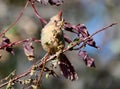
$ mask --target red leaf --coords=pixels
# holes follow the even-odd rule
[[[34,0],[44,5],[46,5],[48,2],[50,5],[54,5],[58,6],[62,4],[63,2],[63,0]]]
[[[12,46],[11,44],[10,46],[11,42],[10,39],[4,36],[2,37],[2,41],[1,48],[3,45],[3,49],[4,49],[8,52],[12,54],[14,54],[14,50]]]
[[[86,38],[90,36],[90,35],[85,25],[83,24],[79,24],[76,26],[76,31],[77,29],[78,33],[82,35],[82,38]],[[93,38],[90,38],[87,42],[87,44],[93,47],[98,48],[96,45],[96,43]]]
[[[34,47],[32,46],[32,42],[30,41],[26,41],[28,42],[24,42],[23,46],[24,50],[24,52],[26,55],[29,61],[31,61],[35,58],[34,53]]]
[[[88,67],[95,67],[94,59],[88,56],[87,52],[85,51],[81,51],[80,50],[79,55],[83,60]]]
[[[58,6],[62,4],[63,2],[63,0],[48,0],[48,1],[51,5],[55,5]]]

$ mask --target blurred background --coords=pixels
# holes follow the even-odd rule
[[[102,49],[98,50],[92,47],[88,46],[84,49],[82,50],[87,50],[88,54],[95,59],[96,68],[88,68],[77,54],[79,53],[75,51],[71,52],[66,52],[67,56],[74,66],[78,74],[79,78],[78,80],[72,82],[63,78],[63,77],[60,79],[56,79],[52,77],[48,79],[44,79],[43,84],[43,89],[120,89],[120,39],[120,24],[119,24],[115,26],[94,36],[94,39],[99,47]],[[41,16],[46,19],[49,20],[49,18],[56,14],[59,10],[63,11],[64,18],[69,22],[76,25],[80,23],[86,25],[88,29],[90,34],[112,23],[116,22],[120,23],[120,13],[119,15],[120,7],[120,0],[64,0],[64,4],[58,7],[49,5],[45,6],[36,3],[36,7]],[[12,28],[6,34],[7,38],[8,36],[12,42],[15,41],[33,37],[40,39],[41,24],[38,19],[35,15],[30,5],[29,5],[26,9],[22,17],[18,23],[17,25],[16,25]],[[33,62],[28,61],[27,58],[24,53],[22,45],[18,45],[16,46],[15,47],[15,55],[12,55],[4,51],[0,50],[0,55],[2,55],[2,58],[0,60],[0,79],[1,79],[8,75],[14,70],[16,69],[17,70],[17,74],[21,73],[28,69],[32,63]],[[13,23],[20,13],[20,10],[24,7],[25,3],[25,0],[0,0],[0,32],[6,28],[12,23]],[[38,43],[39,44],[34,44],[35,50],[35,55],[36,59],[34,60],[40,60],[38,59],[42,58],[45,53],[42,48],[40,44]],[[75,35],[71,35],[68,31],[68,35],[73,39]],[[16,89],[21,89],[21,86],[16,86]]]

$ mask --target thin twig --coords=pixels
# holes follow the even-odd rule
[[[85,46],[86,42],[95,35],[101,32],[102,31],[106,30],[111,27],[118,24],[119,23],[113,23],[109,25],[102,28],[103,29],[98,30],[91,35],[86,38],[82,40],[83,43],[80,48],[83,48],[81,47]]]
[[[49,53],[47,53],[42,62],[42,66],[43,65],[39,75],[38,82],[41,82],[43,73],[44,71],[47,60],[49,57]]]
[[[41,22],[45,24],[47,24],[47,21],[41,17],[37,10],[36,9],[34,5],[34,2],[31,0],[29,0],[32,7],[34,11],[36,16],[37,16],[40,21]]]
[[[88,37],[90,38],[94,36],[96,34],[102,31],[106,30],[111,27],[118,24],[119,23],[113,23],[109,25],[99,30],[98,30]]]
[[[21,11],[19,16],[18,17],[15,21],[15,22],[12,23],[7,29],[0,33],[0,36],[4,35],[4,34],[14,26],[15,26],[22,16],[24,12],[28,5],[29,1],[30,0],[27,0],[27,1],[24,7]]]
[[[0,49],[3,49],[5,47],[9,47],[23,43],[31,40],[32,41],[37,42],[35,43],[40,43],[42,42],[38,39],[34,38],[31,38],[27,39],[29,38],[22,40],[13,42],[9,44],[1,45],[0,44]]]

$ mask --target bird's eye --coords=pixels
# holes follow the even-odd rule
[[[57,22],[59,21],[55,20],[54,21],[56,26],[57,26]]]
[[[57,23],[57,20],[54,20],[55,23]]]

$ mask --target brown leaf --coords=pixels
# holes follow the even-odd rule
[[[64,25],[64,29],[67,31],[71,32],[76,33],[76,27],[75,29],[76,26],[67,22],[65,22]]]
[[[63,0],[48,0],[48,1],[51,5],[55,5],[58,6],[62,4],[63,2]]]
[[[85,51],[81,51],[80,50],[79,55],[83,60],[88,67],[95,67],[94,59],[88,56],[87,52]]]
[[[58,6],[62,4],[63,2],[63,0],[34,0],[44,5],[47,5],[48,2],[50,5],[54,5]]]
[[[82,38],[86,38],[90,36],[89,32],[88,31],[88,30],[84,24],[78,24],[77,26],[76,24],[76,29],[78,32],[78,33],[82,35]],[[90,46],[97,48],[98,48],[100,47],[96,46],[96,43],[93,38],[89,38],[91,39],[87,40],[87,44]]]
[[[4,49],[8,52],[12,54],[14,54],[14,50],[12,46],[11,44],[10,46],[11,42],[10,39],[5,36],[3,36],[2,39],[1,48],[3,45],[3,49]]]
[[[34,60],[35,56],[34,55],[34,47],[32,46],[32,42],[30,41],[26,41],[28,42],[24,42],[23,46],[25,55],[26,55],[29,61],[30,61]]]

